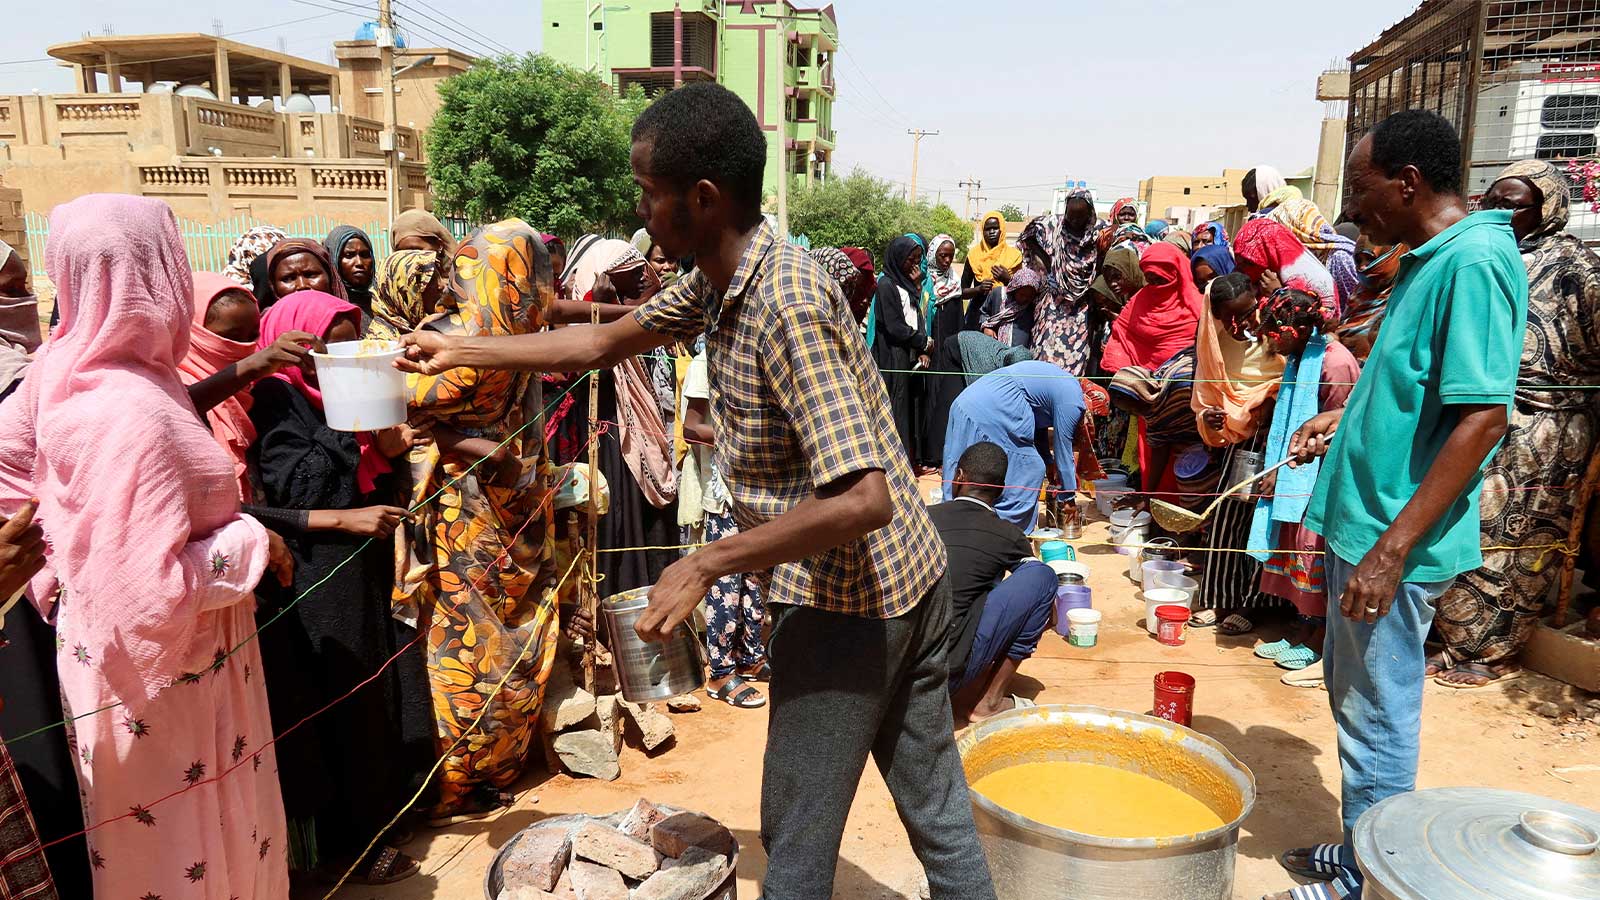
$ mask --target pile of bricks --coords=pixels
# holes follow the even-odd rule
[[[536,826],[521,834],[502,864],[499,900],[705,900],[730,876],[736,847],[732,833],[712,819],[690,812],[669,813],[641,798],[615,827],[593,819],[576,827]]]
[[[639,747],[647,753],[670,745],[675,736],[675,726],[659,704],[638,704],[624,701],[612,683],[591,693],[577,683],[571,661],[575,654],[569,643],[564,642],[553,664],[546,688],[541,717],[542,732],[552,772],[562,771],[572,775],[614,780],[620,776],[620,752],[627,735],[634,734]],[[693,696],[671,700],[667,705],[673,712],[699,709],[698,701]]]

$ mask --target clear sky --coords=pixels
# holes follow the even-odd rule
[[[1009,202],[1038,208],[1049,200],[1052,186],[1067,177],[1086,180],[1103,195],[1131,194],[1139,178],[1153,174],[1205,175],[1266,162],[1293,173],[1313,164],[1323,107],[1314,96],[1316,76],[1414,8],[1411,0],[1347,0],[1334,6],[1278,0],[1121,0],[964,0],[835,0],[843,48],[835,71],[841,94],[835,110],[836,172],[859,165],[882,177],[906,182],[911,168],[911,126],[942,132],[923,141],[920,189],[959,208],[964,195],[956,183],[971,175],[983,180],[990,207]],[[348,38],[362,21],[375,15],[376,0],[62,0],[47,0],[48,15],[10,16],[0,34],[0,92],[71,91],[69,72],[42,58],[44,47],[85,33],[212,32],[216,26],[236,40],[331,62],[331,41]],[[397,14],[417,45],[445,42],[476,52],[537,50],[540,42],[540,3],[484,5],[466,0],[394,0]]]

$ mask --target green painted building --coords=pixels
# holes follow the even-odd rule
[[[803,9],[779,0],[544,0],[543,51],[561,62],[606,75],[618,91],[637,85],[652,96],[694,81],[717,81],[743,97],[769,135],[766,188],[775,192],[779,171],[788,171],[796,184],[826,178],[836,142],[831,113],[836,93],[834,57],[838,49],[838,29],[833,8]]]

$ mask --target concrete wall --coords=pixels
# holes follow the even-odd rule
[[[229,103],[164,94],[0,95],[0,176],[6,184],[24,190],[29,209],[41,212],[87,193],[112,191],[168,198],[179,215],[206,221],[243,212],[300,217],[314,210],[307,203],[330,215],[360,215],[362,222],[387,215],[382,154],[377,145],[380,122],[346,115],[273,113]],[[422,167],[409,162],[402,167],[402,208],[429,201]],[[399,133],[399,146],[413,162],[422,155],[418,134],[403,128]]]

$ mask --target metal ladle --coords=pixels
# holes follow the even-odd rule
[[[1290,457],[1255,475],[1239,483],[1221,494],[1202,512],[1197,514],[1180,506],[1157,499],[1151,498],[1150,510],[1155,520],[1165,531],[1178,534],[1189,533],[1201,527],[1210,517],[1225,499],[1294,461],[1296,457]]]

